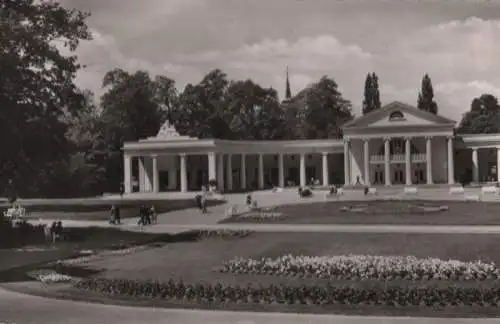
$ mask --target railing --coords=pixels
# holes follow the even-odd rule
[[[394,154],[390,156],[390,161],[392,162],[401,163],[405,163],[405,158],[406,160],[405,154]],[[418,154],[412,154],[411,157],[411,161],[420,163],[421,162],[426,162],[426,154],[424,153],[420,153]],[[370,158],[370,162],[373,163],[384,163],[385,159],[385,155],[372,155]]]

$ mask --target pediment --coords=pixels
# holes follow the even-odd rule
[[[378,109],[347,123],[342,127],[347,128],[370,127],[384,127],[429,126],[456,125],[456,122],[447,118],[424,111],[410,105],[395,101]]]

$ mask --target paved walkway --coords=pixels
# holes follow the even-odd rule
[[[320,232],[376,232],[385,233],[389,232],[426,233],[499,233],[500,227],[494,226],[415,226],[369,225],[289,225],[281,224],[277,225],[259,224],[216,224],[227,216],[226,212],[231,206],[235,206],[239,210],[245,208],[245,194],[229,194],[225,196],[226,203],[209,208],[209,214],[201,214],[199,210],[195,208],[174,211],[158,215],[158,224],[142,228],[137,225],[137,219],[125,219],[121,228],[128,230],[137,230],[158,233],[174,233],[188,229],[203,228],[210,228],[217,229],[228,228],[249,229],[259,231]],[[419,193],[412,195],[406,195],[402,192],[402,188],[383,188],[378,196],[350,195],[327,198],[325,190],[317,190],[312,197],[299,199],[295,189],[286,189],[282,192],[258,191],[253,193],[253,199],[257,201],[259,207],[268,207],[291,204],[304,204],[331,201],[346,201],[359,200],[368,201],[378,199],[389,199],[416,200],[420,199],[441,201],[445,200],[454,201],[463,201],[465,196],[474,196],[479,197],[484,201],[498,201],[500,196],[494,195],[481,195],[478,188],[466,188],[466,195],[450,196],[447,188],[429,188],[419,189]],[[68,227],[87,227],[91,226],[104,227],[114,226],[105,221],[94,221],[64,220],[64,225]],[[133,194],[130,199],[151,198],[151,193]],[[184,194],[177,193],[175,198],[193,199],[194,193]],[[51,219],[29,221],[35,224],[51,224]],[[113,199],[113,196],[109,196],[104,199]]]
[[[464,324],[476,323],[481,324],[500,324],[500,319],[466,319],[387,317],[372,317],[320,315],[270,313],[238,312],[166,309],[160,308],[128,307],[49,299],[21,294],[0,289],[0,324],[36,324],[40,323],[65,324],[110,323],[133,324],[141,323],[210,324],[272,324],[276,323],[303,324],[397,324],[445,324],[449,323]]]

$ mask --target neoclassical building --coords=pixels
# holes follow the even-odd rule
[[[343,139],[329,139],[281,141],[238,141],[211,139],[199,139],[181,135],[168,123],[162,126],[156,137],[123,144],[125,193],[138,192],[178,191],[185,192],[199,189],[210,180],[216,180],[219,187],[226,191],[235,191],[273,187],[305,186],[313,179],[324,185],[357,185],[378,186],[451,184],[468,177],[474,182],[500,181],[500,172],[497,172],[500,161],[500,134],[476,135],[465,135],[455,134],[455,121],[423,111],[401,102],[393,102],[343,125]]]

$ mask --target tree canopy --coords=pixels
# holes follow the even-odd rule
[[[30,196],[42,191],[49,195],[57,191],[56,180],[67,161],[71,146],[66,137],[68,124],[64,122],[65,112],[75,113],[82,105],[83,96],[74,83],[75,74],[81,67],[72,53],[77,49],[80,41],[92,39],[85,22],[89,14],[74,10],[65,9],[55,2],[26,0],[0,0],[0,47],[3,51],[0,60],[0,137],[6,140],[0,151],[0,185],[4,187],[9,179],[13,179],[20,194]],[[68,55],[63,55],[61,49],[65,49]]]
[[[458,132],[466,134],[475,134],[500,133],[500,107],[497,98],[490,94],[484,94],[479,97],[472,100],[470,111],[466,112],[463,116],[458,128]]]

